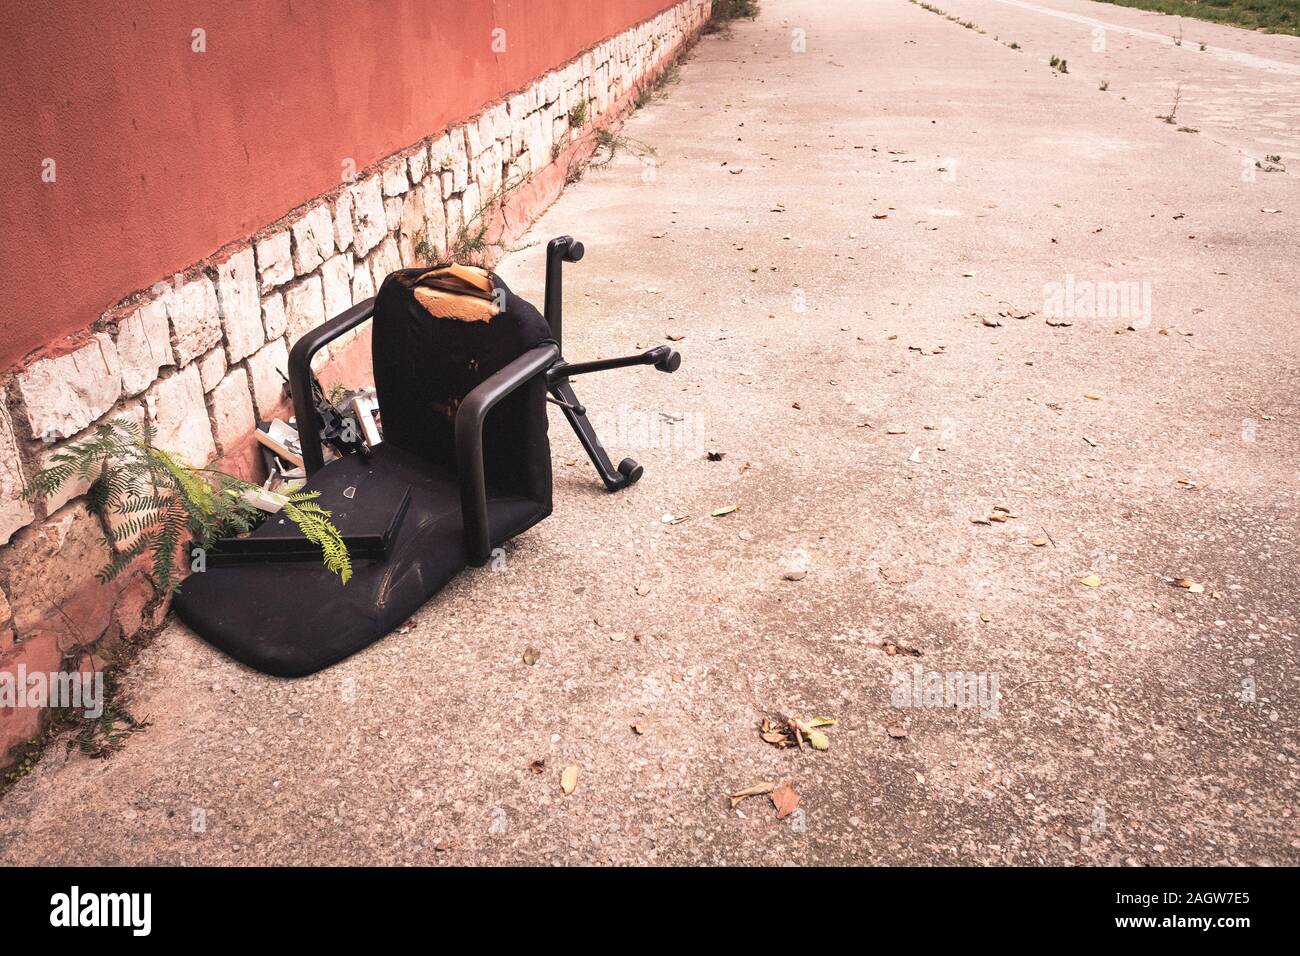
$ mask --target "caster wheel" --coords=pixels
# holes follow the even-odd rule
[[[675,372],[681,366],[681,357],[679,353],[673,350],[655,366],[657,370],[667,373]]]
[[[617,470],[626,479],[625,486],[633,484],[642,477],[644,468],[631,458],[626,458],[619,463]]]

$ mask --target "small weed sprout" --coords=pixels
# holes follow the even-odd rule
[[[1176,116],[1181,98],[1181,83],[1176,86],[1172,104],[1169,113],[1165,115],[1158,115],[1156,118],[1160,119],[1170,125],[1176,125]]]

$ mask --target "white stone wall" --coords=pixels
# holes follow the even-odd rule
[[[387,273],[415,262],[422,241],[440,257],[455,244],[462,227],[497,191],[547,167],[570,141],[569,116],[574,107],[586,102],[586,126],[602,123],[624,95],[658,71],[709,17],[711,0],[685,0],[655,17],[605,41],[460,124],[436,133],[363,171],[358,177],[259,231],[231,252],[159,281],[150,292],[109,310],[86,342],[67,354],[39,360],[11,376],[9,411],[0,403],[0,549],[22,528],[55,509],[22,501],[19,492],[32,472],[68,441],[83,437],[91,427],[117,417],[149,417],[158,429],[157,443],[201,465],[248,436],[255,418],[269,414],[285,398],[279,371],[286,371],[289,348],[304,332],[374,294]]]

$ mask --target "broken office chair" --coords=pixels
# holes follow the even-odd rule
[[[569,382],[575,375],[642,364],[673,373],[681,356],[667,345],[622,358],[570,364],[561,358],[561,264],[582,259],[583,245],[567,235],[547,244],[545,318],[493,274],[454,266],[402,270],[387,277],[378,294],[302,336],[289,355],[289,380],[308,482],[343,533],[368,543],[352,553],[354,575],[346,586],[320,564],[319,551],[304,547],[292,525],[273,515],[248,536],[247,542],[286,547],[284,560],[210,566],[186,579],[173,604],[181,618],[210,643],[258,671],[289,677],[314,673],[370,645],[401,623],[467,565],[484,565],[494,548],[547,517],[552,512],[552,480],[545,402],[560,406],[610,492],[639,480],[643,468],[630,458],[612,466]],[[373,369],[384,439],[367,454],[346,455],[326,465],[314,431],[311,359],[324,345],[371,319]]]

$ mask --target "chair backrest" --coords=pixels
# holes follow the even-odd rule
[[[385,441],[451,471],[455,472],[455,416],[461,402],[477,385],[529,350],[552,340],[546,321],[533,305],[514,295],[496,275],[479,271],[483,283],[475,283],[471,273],[458,273],[445,266],[402,270],[389,275],[376,296],[371,357]],[[518,495],[550,504],[551,478],[544,382],[540,377],[501,401],[489,414],[484,429],[485,476],[491,493]]]

